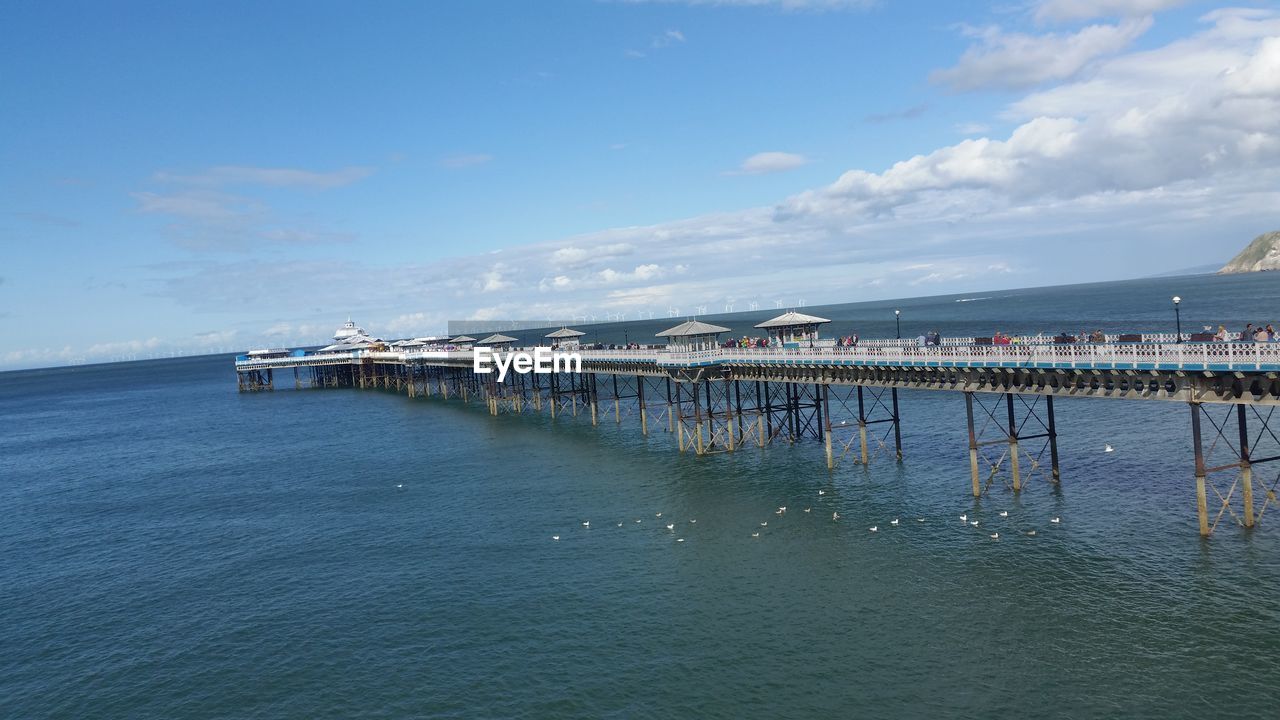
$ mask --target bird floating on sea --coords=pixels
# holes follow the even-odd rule
[[[998,513],[999,517],[1005,518],[1003,517],[1008,517],[1008,511],[1001,511]]]
[[[970,525],[976,527],[980,524],[978,520],[974,520],[969,522]]]
[[[967,513],[965,514],[961,514],[958,518],[962,521],[966,521],[968,520]]]
[[[671,523],[666,525],[666,529],[670,531],[674,531],[674,525],[675,524]]]
[[[819,496],[822,496],[826,494],[826,491],[824,490],[819,490],[818,493]]]
[[[999,538],[999,533],[997,532],[990,535],[991,539],[996,540],[1000,539]]]
[[[1109,444],[1105,444],[1104,452],[1109,453],[1114,452],[1114,448]]]
[[[1030,530],[1026,532],[1026,535],[1033,537],[1037,535],[1036,530]]]
[[[899,525],[899,520],[898,518],[894,518],[890,523],[893,527]]]
[[[807,507],[802,510],[806,513],[810,513],[811,511],[811,507]]]
[[[765,522],[761,522],[760,525],[761,527],[765,527],[769,524],[768,523],[766,520]]]
[[[840,517],[838,513],[839,512],[833,512],[832,519],[837,521]]]
[[[1060,517],[1055,516],[1049,521],[1052,523],[1057,524],[1061,522]]]
[[[757,530],[757,532],[753,532],[752,535],[753,538],[757,538],[761,535],[760,534]]]
[[[870,532],[878,532],[878,526],[871,526],[869,529]]]

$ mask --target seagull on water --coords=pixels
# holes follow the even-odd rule
[[[922,523],[926,521],[925,518],[921,517],[919,517],[915,519],[919,522]]]
[[[999,533],[997,532],[990,535],[991,539],[996,540],[1000,539],[999,538]]]
[[[895,518],[895,519],[891,520],[890,525],[895,526],[899,525],[899,519]]]
[[[826,491],[824,490],[819,490],[818,493],[819,496],[822,496],[826,494]]]
[[[684,538],[677,538],[677,540],[675,540],[679,543],[683,543],[685,541]]]
[[[961,514],[958,518],[962,521],[966,521],[968,520],[967,516],[967,512],[966,514]]]
[[[869,529],[870,532],[878,532],[878,526],[871,526]]]
[[[1109,453],[1114,452],[1114,448],[1109,444],[1105,444],[1104,452]]]
[[[636,519],[634,522],[637,524],[641,523],[643,521],[640,519]]]
[[[1059,517],[1054,516],[1050,521],[1052,523],[1057,524],[1061,522],[1060,517]]]
[[[397,484],[396,487],[399,488],[403,488],[403,484]]]
[[[558,535],[553,535],[552,538],[553,541],[558,541],[560,540],[560,536]]]
[[[837,521],[840,517],[838,513],[839,512],[833,512],[832,519]]]
[[[617,525],[619,528],[623,526],[623,524],[622,522],[618,522]]]
[[[659,512],[655,514],[656,519],[657,518],[661,518],[663,513]]]
[[[780,506],[778,509],[779,513],[785,513],[787,510],[787,506]]]
[[[690,519],[689,523],[690,522],[692,524],[696,524],[697,520],[695,519]]]
[[[807,507],[802,510],[806,513],[810,513],[811,511],[811,507]]]
[[[768,523],[766,520],[765,522],[761,522],[760,525],[761,527],[765,527],[769,524]]]
[[[999,517],[1005,518],[1003,517],[1008,517],[1008,511],[1001,511],[998,513]]]
[[[969,522],[970,525],[976,527],[979,525],[979,521],[975,520]]]
[[[1030,530],[1026,532],[1026,535],[1034,537],[1035,535],[1036,537],[1036,530]]]
[[[583,528],[584,527],[590,527],[590,521],[586,521],[582,523]]]
[[[760,535],[760,533],[758,532],[753,532],[752,535],[753,538],[758,538]]]
[[[672,523],[666,525],[666,529],[670,530],[668,531],[673,531],[674,529],[674,524]]]

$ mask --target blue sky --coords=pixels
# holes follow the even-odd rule
[[[772,303],[823,303],[1142,276],[1225,260],[1257,233],[1280,227],[1280,13],[1273,2],[1231,6],[1175,0],[1046,0],[938,3],[848,0],[662,2],[273,3],[22,3],[9,6],[0,31],[0,240],[0,367],[9,368],[323,341],[348,314],[383,336],[439,333],[448,319],[670,314]]]

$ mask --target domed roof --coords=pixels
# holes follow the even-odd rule
[[[340,342],[347,339],[357,336],[363,336],[367,335],[366,331],[362,328],[356,325],[350,318],[346,323],[335,332],[333,339]]]

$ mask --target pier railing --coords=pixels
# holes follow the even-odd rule
[[[686,350],[675,348],[577,350],[585,362],[622,362],[652,364],[662,367],[696,367],[716,364],[953,367],[993,367],[1063,369],[1146,369],[1203,371],[1280,371],[1280,342],[1140,343],[905,346],[878,346],[864,343],[854,347],[796,348],[725,348]],[[355,350],[346,352],[270,358],[241,357],[235,367],[245,370],[364,362],[429,362],[471,363],[473,350]]]
[[[1225,343],[1133,343],[1020,345],[990,345],[905,347],[765,348],[728,348],[716,351],[703,350],[688,352],[669,350],[657,354],[656,363],[666,366],[692,366],[712,363],[758,365],[914,366],[921,367],[1013,367],[1059,369],[1146,369],[1208,371],[1272,371],[1280,369],[1280,343]]]

